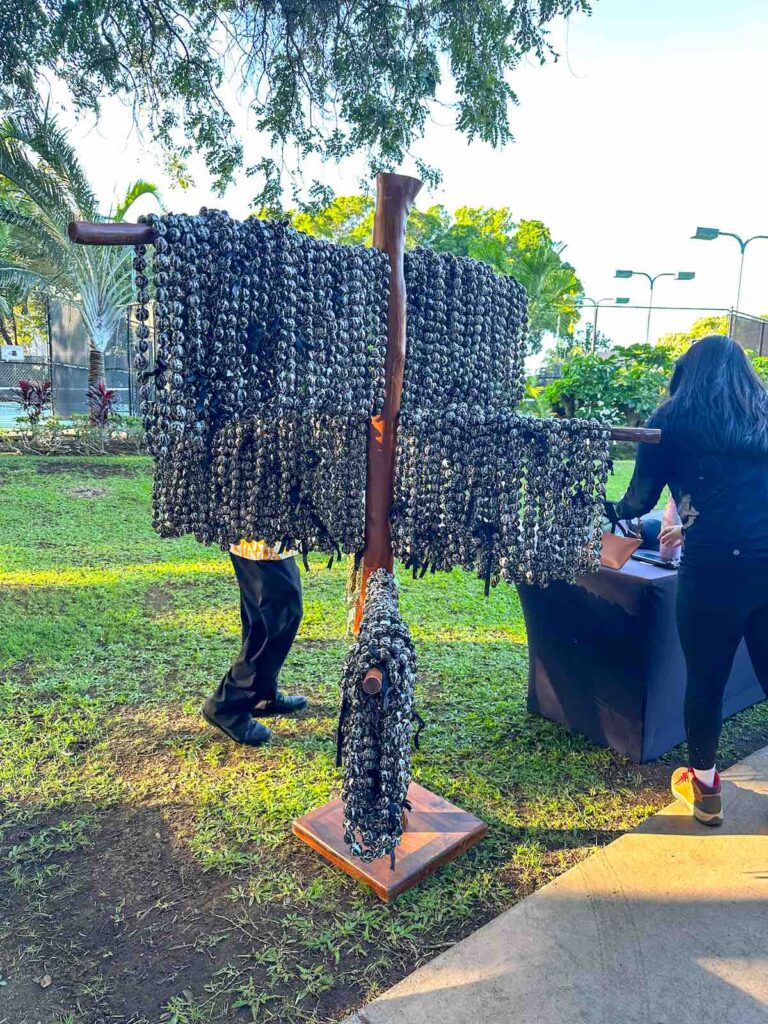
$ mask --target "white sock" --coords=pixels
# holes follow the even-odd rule
[[[711,788],[714,784],[716,771],[716,766],[711,767],[713,768],[707,770],[701,769],[693,769],[696,778],[705,785]]]

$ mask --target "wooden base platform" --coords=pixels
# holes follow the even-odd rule
[[[293,822],[293,833],[343,871],[366,884],[385,902],[389,903],[398,895],[414,886],[481,840],[487,833],[487,824],[415,783],[411,783],[407,794],[413,809],[407,813],[407,825],[400,845],[397,849],[395,870],[391,871],[388,856],[368,864],[352,856],[343,838],[343,809],[341,800],[337,799],[310,812]]]

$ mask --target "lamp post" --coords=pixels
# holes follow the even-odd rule
[[[670,276],[680,281],[688,281],[695,278],[695,272],[686,271],[672,272],[665,272],[654,275],[644,272],[629,270],[615,270],[615,277],[625,279],[634,276],[640,276],[644,277],[648,280],[650,287],[650,296],[648,310],[645,343],[649,344],[651,316],[653,307],[654,287],[657,280],[663,277]]]
[[[725,231],[715,228],[701,227],[697,227],[696,232],[691,238],[695,240],[713,240],[721,236],[732,237],[738,242],[740,249],[740,262],[736,302],[734,309],[738,312],[740,301],[745,254],[747,246],[753,241],[759,239],[768,239],[768,235],[756,235],[744,240],[737,234]]]
[[[630,300],[626,297],[619,297],[615,298],[611,297],[604,298],[597,300],[584,296],[579,303],[580,307],[585,303],[591,304],[594,309],[593,328],[593,332],[591,342],[591,355],[595,354],[599,308],[604,303],[627,304]]]

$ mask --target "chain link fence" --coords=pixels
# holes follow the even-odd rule
[[[753,351],[757,356],[768,357],[768,319],[746,315],[741,313],[731,312],[729,334],[736,341],[744,348]]]
[[[47,350],[44,354],[39,351],[21,361],[0,359],[0,427],[14,426],[20,415],[19,407],[13,400],[13,393],[22,379],[50,380],[52,384],[52,413],[65,421],[75,415],[87,413],[88,359],[89,347],[88,336],[79,313],[72,306],[52,303],[49,308]],[[107,386],[118,394],[118,412],[124,416],[137,415],[138,390],[134,365],[136,350],[135,323],[127,311],[123,323],[107,348],[105,355],[105,377]]]
[[[16,425],[16,421],[21,415],[20,406],[12,400],[13,393],[22,380],[33,379],[50,380],[50,361],[30,358],[26,358],[22,361],[0,361],[0,427],[11,427]]]

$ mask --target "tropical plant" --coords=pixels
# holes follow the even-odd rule
[[[562,258],[565,245],[554,241],[548,228],[539,220],[514,221],[508,208],[463,207],[450,214],[443,206],[435,205],[424,211],[413,210],[408,221],[406,243],[409,247],[420,246],[484,261],[502,273],[514,275],[527,289],[529,301],[528,349],[532,352],[539,351],[545,333],[550,332],[567,336],[573,329],[579,317],[578,301],[584,291],[573,267]],[[373,199],[361,196],[335,198],[330,204],[315,212],[292,211],[290,215],[295,226],[308,233],[340,243],[371,244],[374,210]]]
[[[768,388],[768,357],[755,355],[747,351],[747,353],[757,374],[766,385]]]
[[[658,339],[657,345],[669,351],[673,358],[677,358],[689,349],[695,341],[712,334],[728,335],[729,331],[729,317],[725,315],[708,315],[695,320],[688,332],[674,332],[663,335]]]
[[[29,347],[39,339],[47,340],[47,305],[38,296],[29,294],[23,289],[8,282],[0,282],[0,337],[5,344]],[[13,255],[8,251],[9,226],[0,221],[0,265]],[[4,205],[3,200],[11,200],[12,195],[6,181],[0,177],[0,209]]]
[[[263,158],[247,170],[262,181],[261,202],[279,200],[281,171],[301,168],[312,154],[336,160],[361,150],[375,168],[396,169],[413,142],[422,136],[433,102],[450,93],[456,128],[470,138],[501,145],[511,140],[509,113],[516,98],[507,78],[527,54],[541,62],[553,53],[547,27],[556,18],[590,10],[589,0],[482,0],[203,0],[96,0],[42,4],[38,0],[17,0],[0,5],[0,107],[22,109],[35,102],[38,87],[53,80],[65,86],[56,91],[71,97],[74,109],[97,111],[104,95],[119,96],[171,155],[173,166],[183,172],[185,157],[200,151],[220,188],[228,184],[243,161],[243,150],[228,104],[235,93],[253,114],[249,120],[268,148]],[[310,198],[323,193],[317,186],[309,188]]]
[[[528,348],[533,353],[541,349],[545,332],[559,337],[563,333],[568,333],[578,317],[578,300],[584,291],[573,267],[560,257],[565,246],[561,243],[554,243],[550,240],[542,240],[534,247],[527,247],[520,250],[514,264],[513,274],[526,289],[528,296],[529,338]]]
[[[115,416],[115,408],[118,400],[117,391],[107,388],[102,381],[89,384],[87,391],[87,396],[90,422],[97,426],[102,428],[106,426],[109,420]]]
[[[557,415],[586,418],[595,417],[635,425],[644,422],[663,398],[674,364],[674,358],[663,347],[639,344],[634,346],[618,347],[606,354],[576,354],[561,364],[561,377],[546,386],[544,396]]]
[[[538,384],[535,377],[530,377],[526,380],[523,397],[518,410],[521,413],[534,416],[541,418],[551,415],[551,408],[546,396],[546,387]]]
[[[20,117],[9,116],[0,125],[0,178],[6,186],[0,194],[0,223],[7,227],[0,245],[0,291],[4,294],[44,294],[72,304],[81,315],[89,337],[89,385],[104,380],[104,354],[131,300],[131,251],[127,248],[72,245],[66,231],[71,220],[103,220],[94,194],[76,154],[56,120],[48,114],[36,111]],[[158,195],[156,186],[144,181],[134,183],[117,207],[112,219],[122,220],[131,205],[144,194]]]
[[[612,356],[593,356],[589,354],[577,354],[561,365],[561,376],[547,385],[544,390],[544,397],[556,415],[572,418],[576,417],[587,418],[593,417],[614,421],[619,417],[618,406],[615,400],[615,388],[616,362]]]
[[[51,405],[51,382],[47,380],[30,380],[20,380],[18,387],[11,392],[12,400],[20,405],[22,411],[29,421],[30,425],[37,426],[43,413]]]
[[[0,291],[0,337],[5,345],[15,345],[15,339],[9,332],[9,323],[14,326],[14,303],[7,295],[3,295]]]

